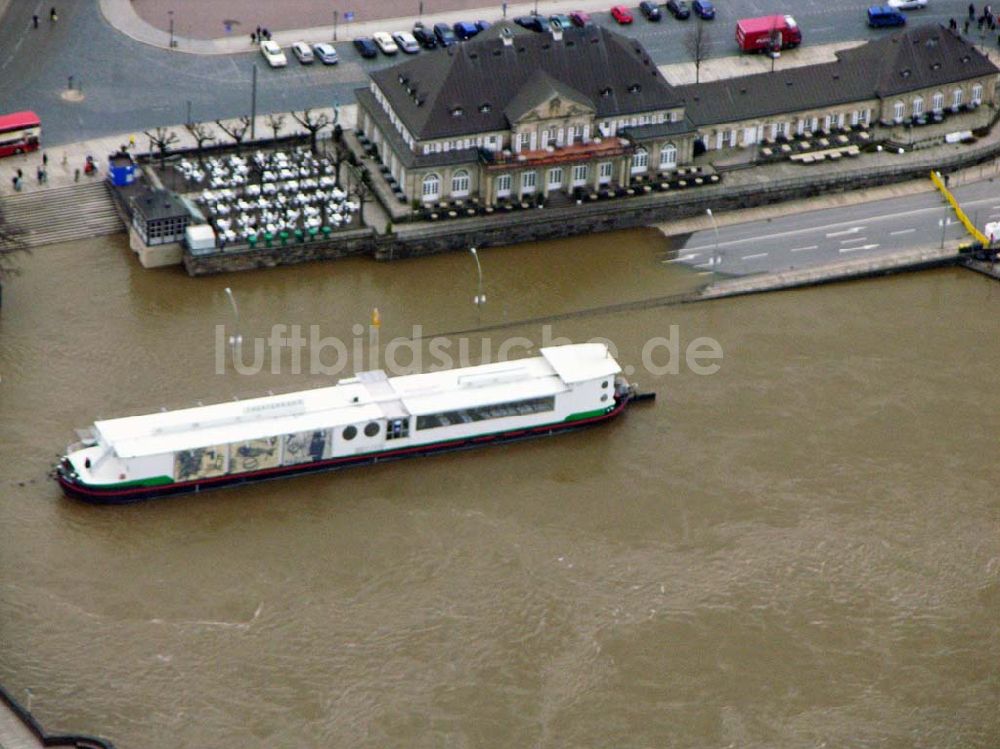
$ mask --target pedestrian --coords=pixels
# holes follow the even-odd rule
[[[968,19],[964,22],[964,26],[963,33],[967,35],[969,30],[970,22]]]
[[[268,30],[267,28],[264,28],[262,32],[266,40],[271,40],[271,34]]]
[[[136,144],[136,142],[134,134],[129,136],[129,145],[130,149],[134,149]]]
[[[51,23],[52,22],[56,22],[58,19],[57,11],[55,7],[53,6],[50,10],[50,14],[49,14]]]
[[[43,182],[44,176],[44,171],[42,167],[38,166],[36,170],[36,174],[38,183],[40,186]]]
[[[39,26],[39,17],[37,14],[33,14],[32,18],[33,28],[37,29]]]
[[[968,7],[968,16],[970,20],[974,18],[975,16],[975,7],[973,3],[970,3]]]
[[[256,27],[255,31],[257,38],[261,38],[261,34],[262,30],[261,26],[258,24]]]
[[[255,44],[257,40],[255,32],[251,32],[250,37],[251,35],[251,45]]]
[[[19,192],[22,190],[22,181],[20,177],[15,176],[13,181],[14,189]]]
[[[18,168],[16,171],[16,175],[18,179],[19,180],[23,180],[23,173],[22,169]]]
[[[47,166],[48,160],[47,153],[43,152],[42,157],[43,166]]]
[[[79,182],[80,174],[80,169],[76,167],[74,175],[74,182]]]
[[[12,186],[15,191],[17,190],[18,180],[16,173],[12,178]]]

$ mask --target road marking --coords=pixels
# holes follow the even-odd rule
[[[683,255],[676,258],[665,260],[662,262],[667,263],[685,262],[699,256],[699,253],[691,253],[689,254]]]
[[[841,231],[834,232],[825,234],[826,238],[830,238],[848,235],[849,234],[855,234],[862,230],[865,226],[855,226],[848,229]]]
[[[916,232],[916,228],[907,229],[890,232],[890,235],[893,236],[911,233]]]
[[[854,238],[839,240],[841,244],[845,244],[850,243],[867,241],[867,237],[858,237]]]
[[[766,252],[760,253],[743,256],[741,259],[746,260],[754,259],[764,257],[765,257],[769,254]]]
[[[854,251],[874,249],[879,247],[879,244],[869,244],[856,247],[850,247],[840,248],[839,251],[841,253],[854,252]]]
[[[949,226],[953,223],[950,217],[946,218],[948,219],[939,219],[937,223],[938,226]]]
[[[818,246],[812,245],[813,246],[808,246],[790,249],[790,252],[798,252],[814,250],[818,249]]]

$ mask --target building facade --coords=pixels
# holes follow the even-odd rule
[[[501,23],[473,40],[372,73],[369,87],[357,91],[359,130],[377,147],[379,158],[414,206],[475,199],[486,204],[614,189],[690,164],[696,153],[753,147],[764,141],[854,127],[880,128],[891,138],[949,117],[961,116],[960,127],[969,129],[989,120],[996,107],[999,69],[963,38],[938,25],[900,32],[840,53],[835,62],[685,86],[670,86],[640,44],[601,27],[536,33]]]

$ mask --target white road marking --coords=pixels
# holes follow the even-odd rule
[[[907,229],[890,232],[890,235],[893,236],[917,232],[916,228],[911,228]]]
[[[945,219],[939,219],[937,223],[938,226],[949,226],[953,224],[952,219],[949,217]]]
[[[764,257],[765,257],[769,254],[766,252],[760,253],[743,256],[741,259],[746,260],[754,259]]]
[[[849,234],[856,234],[866,227],[862,226],[855,226],[848,229],[841,231],[834,232],[825,234],[826,238],[830,238],[848,235]]]
[[[808,246],[790,249],[790,252],[798,252],[814,250],[818,249],[818,246],[812,245],[813,246]]]
[[[858,237],[854,238],[839,240],[841,244],[846,244],[850,243],[867,241],[867,237]]]
[[[664,263],[668,263],[685,262],[699,256],[699,253],[691,253],[663,261]]]
[[[841,253],[854,252],[854,251],[874,249],[880,246],[879,244],[869,244],[856,247],[850,247],[840,248],[839,251]]]

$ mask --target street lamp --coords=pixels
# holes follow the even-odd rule
[[[712,267],[713,272],[715,272],[716,266],[720,264],[719,255],[719,234],[717,222],[711,209],[707,207],[706,212],[709,218],[711,219],[715,236],[715,244],[713,252]]]
[[[474,298],[474,302],[481,315],[481,306],[486,303],[486,297],[483,291],[483,279],[481,266],[476,247],[471,247],[470,251],[476,263],[478,280],[477,287],[478,292]]]

